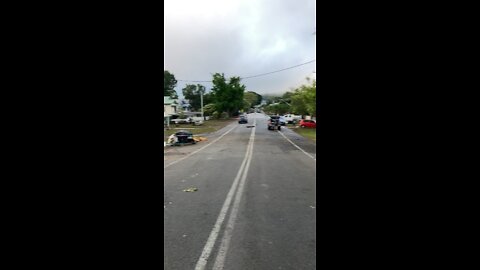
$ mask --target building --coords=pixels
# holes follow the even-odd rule
[[[191,106],[188,102],[187,100],[183,99],[181,100],[180,101],[180,105],[179,109],[181,109],[185,112],[189,112],[191,110]]]
[[[177,115],[178,111],[178,103],[176,99],[173,99],[169,96],[164,96],[164,127],[169,128],[170,126],[170,120],[171,120],[173,116]]]

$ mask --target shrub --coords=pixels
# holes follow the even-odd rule
[[[226,112],[222,112],[220,116],[222,120],[223,119],[228,119],[229,117],[228,113]]]

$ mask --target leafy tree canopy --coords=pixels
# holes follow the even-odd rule
[[[254,107],[252,106],[258,105],[260,104],[262,100],[262,96],[257,93],[252,91],[249,91],[244,93],[244,97],[245,105],[244,109],[248,109]]]
[[[207,104],[212,102],[212,100],[211,95],[207,94],[205,94],[205,86],[199,84],[195,85],[191,84],[187,84],[182,90],[183,95],[189,102],[193,111],[200,111],[201,109],[201,96],[203,93],[203,102],[204,106]]]
[[[296,89],[291,96],[291,104],[293,113],[297,114],[306,115],[316,115],[316,82],[314,79],[310,85],[303,85]]]
[[[175,76],[173,74],[166,70],[164,70],[164,96],[170,96],[170,97],[175,99],[179,97],[174,89],[176,87],[177,81],[175,78]]]
[[[245,86],[239,83],[241,81],[240,77],[233,77],[229,78],[228,83],[223,73],[221,74],[215,73],[212,80],[213,86],[212,88],[213,100],[215,107],[218,112],[226,112],[230,116],[237,112],[244,107],[244,96]]]

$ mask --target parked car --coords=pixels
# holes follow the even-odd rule
[[[299,115],[290,114],[286,114],[282,117],[284,117],[286,123],[291,124],[299,121],[300,119],[301,121],[301,116]]]
[[[267,125],[268,130],[272,130],[276,129],[280,131],[281,130],[280,117],[281,116],[272,115],[268,121],[268,127]]]
[[[316,128],[316,122],[313,120],[306,120],[302,119],[301,121],[300,119],[299,126],[302,128],[306,128],[304,127],[311,128]]]
[[[248,121],[247,117],[242,115],[243,116],[240,116],[238,123],[241,124],[248,123]]]

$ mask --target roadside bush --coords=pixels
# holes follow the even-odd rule
[[[228,113],[226,112],[222,112],[220,116],[222,120],[223,119],[228,119],[229,117]]]
[[[204,115],[207,116],[212,116],[212,115],[215,111],[215,105],[213,104],[208,104],[204,106]]]
[[[220,115],[220,113],[216,111],[214,112],[213,112],[211,116],[212,116],[213,119],[218,119]]]

